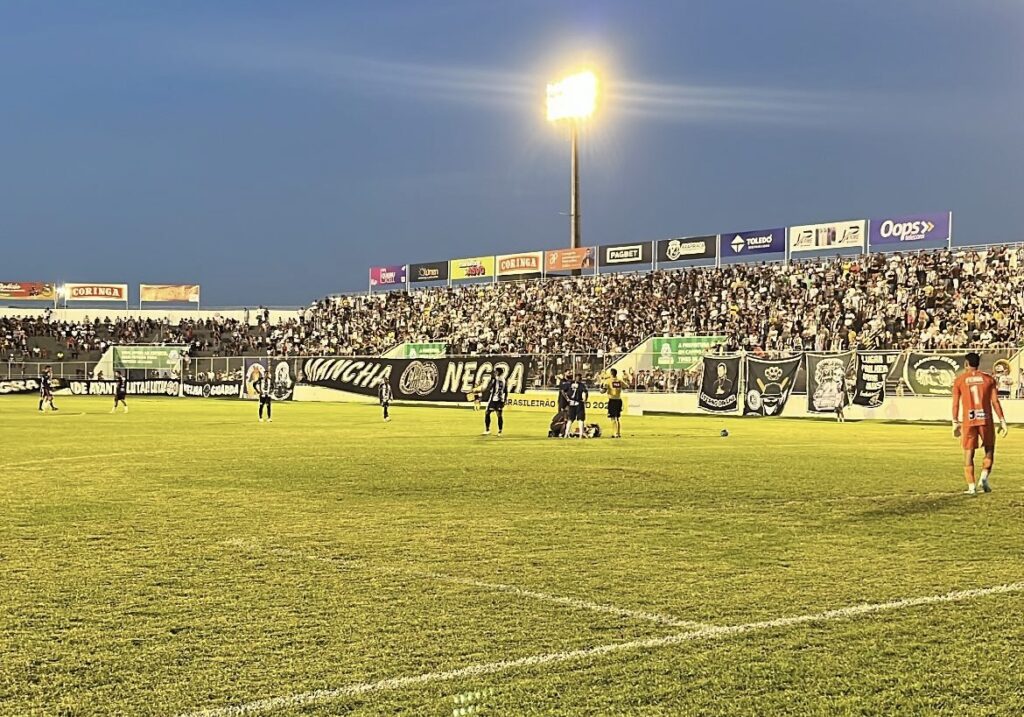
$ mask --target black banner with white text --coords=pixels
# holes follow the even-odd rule
[[[899,352],[862,351],[857,354],[857,365],[852,403],[861,406],[873,408],[883,405],[886,393],[886,384],[888,377],[899,357]]]
[[[698,406],[703,410],[714,413],[727,413],[737,411],[739,406],[738,399],[740,360],[740,356],[705,356],[702,360],[703,370],[700,389],[698,397]]]

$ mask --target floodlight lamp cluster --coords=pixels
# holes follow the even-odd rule
[[[595,109],[598,91],[598,79],[592,71],[585,71],[565,77],[560,81],[547,85],[547,120],[554,122],[564,120],[582,120],[590,117]]]

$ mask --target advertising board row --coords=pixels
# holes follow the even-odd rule
[[[60,297],[67,302],[109,302],[128,303],[128,284],[86,283],[65,283],[58,287],[55,283],[37,282],[0,282],[0,300],[31,301],[55,301]],[[141,302],[163,302],[200,303],[200,284],[140,284],[139,295]]]
[[[951,238],[952,213],[939,213],[841,221],[757,230],[590,247],[464,258],[446,261],[374,267],[370,268],[370,287],[403,285],[411,283],[489,279],[500,280],[524,279],[564,273],[640,265],[661,265],[679,262],[709,262],[782,261],[788,256],[819,252],[862,252],[868,249],[883,251],[910,248],[917,244],[930,247],[948,243]]]

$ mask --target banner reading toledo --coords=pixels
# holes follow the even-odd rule
[[[867,220],[852,220],[845,221],[789,227],[788,232],[790,252],[816,251],[834,249],[861,249],[865,247],[867,231]]]
[[[493,277],[495,272],[495,258],[492,256],[450,260],[449,276],[453,280],[457,280],[476,279],[488,277]]]
[[[853,351],[840,354],[823,355],[815,354],[806,354],[808,412],[817,413],[834,413],[842,399],[844,407],[850,386],[847,378],[854,356]]]
[[[176,284],[168,285],[164,284],[158,285],[140,284],[140,302],[163,302],[200,303],[200,284]]]
[[[67,283],[63,285],[65,300],[70,302],[75,301],[95,301],[128,302],[128,284],[98,284],[76,283]]]
[[[384,382],[390,383],[395,400],[445,402],[468,402],[468,396],[485,390],[495,369],[502,368],[506,377],[509,393],[525,393],[532,362],[530,357],[499,356],[483,358],[390,359],[378,358],[361,359],[347,358],[309,358],[304,361],[302,371],[304,383],[368,396],[376,396],[378,388]]]
[[[879,407],[884,403],[886,383],[889,373],[899,357],[899,352],[888,352],[864,351],[857,354],[858,359],[854,392],[852,403],[869,408]]]
[[[917,353],[910,353],[904,366],[904,380],[914,394],[928,396],[951,396],[953,384],[957,375],[962,370],[967,354],[944,355]]]
[[[801,361],[801,357],[775,360],[765,360],[746,356],[746,390],[743,415],[773,416],[781,414],[791,393],[796,375]]]
[[[38,282],[0,282],[0,299],[7,300],[30,301],[53,301],[56,297],[56,289],[54,284]]]
[[[543,252],[534,252],[506,255],[500,255],[496,257],[497,263],[497,274],[498,278],[513,276],[520,279],[535,278],[541,276],[543,269]]]
[[[739,368],[740,362],[739,356],[704,356],[703,361],[703,370],[698,401],[698,407],[708,412],[719,413],[735,412],[738,408]]]
[[[406,283],[407,275],[407,267],[404,265],[388,265],[390,266],[370,267],[370,286],[403,285]]]
[[[721,234],[719,241],[719,254],[722,260],[729,264],[744,261],[777,261],[785,258],[786,244],[786,231],[782,228]]]
[[[595,247],[583,247],[582,248],[553,250],[545,252],[546,271],[548,274],[567,271],[577,271],[587,269],[593,269],[595,265]]]

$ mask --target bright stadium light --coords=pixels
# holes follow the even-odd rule
[[[579,248],[581,244],[578,145],[578,127],[580,122],[591,117],[595,110],[598,94],[598,81],[596,75],[589,70],[565,77],[561,81],[547,84],[547,119],[553,122],[569,122],[571,135],[570,243],[570,248]]]

